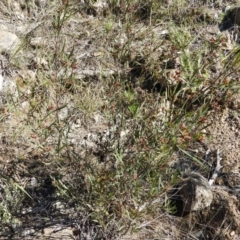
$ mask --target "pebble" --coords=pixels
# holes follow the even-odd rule
[[[31,46],[39,48],[44,46],[44,41],[42,37],[34,37],[36,38],[32,38],[30,41],[30,44]]]
[[[14,34],[10,32],[4,30],[0,30],[0,52],[3,53],[10,53],[14,51],[18,47],[19,47],[21,42],[19,38]]]
[[[211,205],[213,198],[213,194],[210,186],[207,180],[197,172],[191,172],[186,179],[185,179],[180,183],[179,183],[177,187],[178,189],[177,195],[181,198],[183,205],[183,211],[186,212],[198,211],[208,207]]]

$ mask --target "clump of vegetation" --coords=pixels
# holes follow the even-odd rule
[[[75,211],[74,219],[81,223],[76,234],[81,239],[85,223],[94,228],[90,239],[96,239],[100,236],[107,239],[138,231],[144,219],[155,219],[164,214],[166,225],[171,211],[175,209],[169,206],[166,194],[180,177],[179,171],[170,167],[173,154],[179,152],[183,153],[196,142],[201,143],[205,140],[205,130],[210,123],[207,117],[218,113],[227,105],[229,100],[239,89],[233,73],[237,67],[236,62],[227,65],[227,54],[223,47],[227,40],[222,35],[210,37],[198,34],[196,28],[212,23],[210,19],[199,16],[201,5],[193,9],[188,7],[188,1],[147,1],[121,1],[109,0],[100,8],[95,0],[84,3],[69,0],[50,4],[45,6],[47,10],[43,15],[32,2],[32,5],[43,23],[22,38],[24,43],[21,50],[10,59],[11,65],[18,69],[30,69],[36,72],[36,77],[23,86],[18,86],[18,100],[10,99],[3,107],[2,115],[6,116],[6,111],[22,120],[16,124],[10,121],[11,127],[3,131],[8,143],[14,148],[19,140],[18,148],[29,149],[28,154],[24,151],[14,152],[14,172],[3,172],[1,184],[2,188],[0,211],[2,224],[11,224],[19,215],[24,218],[23,210],[28,206],[45,206],[47,202],[59,201]],[[37,48],[30,46],[32,36],[44,33],[42,40],[46,45]],[[44,212],[47,223],[51,217],[50,208]],[[38,185],[28,185],[36,177]],[[20,51],[26,51],[24,62]],[[202,168],[200,160],[192,157]],[[187,19],[182,13],[188,10]],[[19,165],[23,165],[25,169],[19,169]],[[223,67],[216,69],[218,63]],[[3,123],[8,119],[3,117]]]

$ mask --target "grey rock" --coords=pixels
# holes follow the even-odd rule
[[[18,96],[16,84],[10,77],[6,76],[1,77],[2,82],[0,90],[1,96],[7,97],[5,96],[11,96],[9,95],[13,96],[17,97],[17,94]]]
[[[0,52],[3,53],[10,53],[15,50],[19,47],[21,42],[19,38],[14,34],[10,32],[4,30],[0,30]]]
[[[194,211],[198,211],[210,206],[212,202],[213,198],[213,195],[211,187],[207,180],[203,176],[198,173],[194,172],[190,172],[192,173],[186,174],[185,178],[183,178],[182,182],[179,183],[177,187],[178,189],[177,196],[182,200],[183,204],[183,212],[187,212],[188,213]]]
[[[234,7],[236,8],[231,8],[227,10],[225,15],[220,25],[219,26],[221,31],[223,31],[227,30],[231,28],[235,25],[240,26],[240,7]]]
[[[235,24],[239,26],[240,26],[240,7],[237,7],[231,10],[230,11],[230,17],[232,17],[232,20],[234,23]]]

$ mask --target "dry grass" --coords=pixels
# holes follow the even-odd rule
[[[76,238],[82,239],[86,226],[93,229],[91,239],[99,239],[100,235],[105,239],[117,238],[127,233],[139,234],[137,239],[177,239],[177,235],[192,239],[190,233],[177,231],[178,222],[168,213],[175,210],[168,205],[167,192],[179,178],[179,172],[169,167],[173,154],[187,149],[197,142],[204,142],[207,116],[220,112],[238,89],[238,82],[235,77],[234,73],[238,67],[231,64],[226,65],[229,53],[225,51],[226,37],[220,34],[213,37],[201,32],[207,26],[215,25],[221,20],[213,18],[208,14],[202,15],[202,9],[209,7],[207,2],[205,6],[189,5],[188,1],[134,1],[119,1],[109,0],[104,7],[98,9],[96,0],[85,4],[78,1],[54,1],[38,8],[32,0],[24,3],[23,12],[27,9],[35,18],[33,30],[22,36],[23,44],[17,53],[10,57],[10,66],[14,69],[23,70],[30,69],[37,73],[34,78],[18,82],[18,98],[7,98],[7,103],[2,106],[2,122],[5,141],[2,148],[7,160],[12,157],[13,163],[4,162],[1,177],[1,194],[0,213],[3,226],[15,225],[21,215],[23,226],[31,225],[23,211],[27,206],[34,207],[59,200],[66,207],[64,217],[75,212],[73,218],[79,223]],[[39,47],[32,47],[32,38],[42,36]],[[43,222],[48,223],[52,218],[50,209],[48,209]],[[37,186],[28,185],[35,177],[38,182]],[[220,69],[215,70],[218,63],[222,64]]]

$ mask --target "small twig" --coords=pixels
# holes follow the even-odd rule
[[[217,162],[216,167],[213,173],[212,177],[209,181],[209,185],[211,186],[215,183],[217,176],[218,178],[219,172],[222,167],[220,163],[222,159],[220,156],[220,152],[218,148],[217,153]]]
[[[5,68],[2,60],[0,60],[0,66],[2,71],[1,74],[3,76],[10,76],[11,78],[12,74],[11,76],[11,72],[6,66]]]
[[[209,161],[209,156],[211,151],[209,150],[211,149],[208,149],[205,154],[205,159],[204,157],[205,161],[209,162],[207,161]]]

